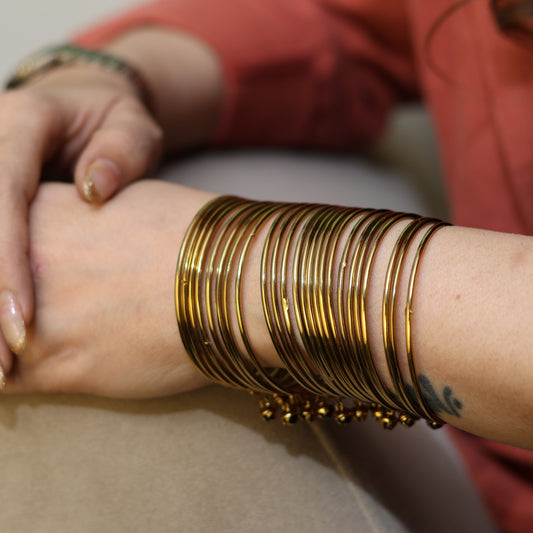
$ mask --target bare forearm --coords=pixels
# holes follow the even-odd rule
[[[441,388],[449,384],[462,403],[461,416],[448,418],[454,425],[496,440],[501,440],[529,448],[533,447],[533,431],[528,421],[528,415],[533,404],[532,384],[531,347],[533,343],[533,282],[533,239],[526,237],[462,228],[449,228],[437,236],[424,262],[419,282],[414,335],[421,372],[431,377]]]
[[[529,448],[533,447],[533,430],[529,427],[527,415],[533,405],[532,383],[533,379],[530,351],[533,344],[533,310],[531,304],[533,295],[533,239],[525,237],[457,227],[443,228],[432,239],[422,261],[415,288],[412,324],[413,349],[418,375],[423,376],[427,398],[439,417],[453,425],[483,436]],[[399,225],[387,237],[380,248],[371,277],[367,303],[369,339],[374,359],[383,379],[390,384],[383,345],[382,322],[383,289],[388,261],[400,230]],[[271,343],[262,315],[259,274],[260,254],[263,246],[260,237],[250,261],[246,279],[247,311],[253,325],[253,342],[266,365],[279,366],[280,362]],[[402,332],[405,324],[403,303],[406,299],[409,269],[403,275],[396,301],[402,302],[397,314],[397,331]],[[401,332],[398,336],[399,359],[404,377],[409,375],[404,342]]]
[[[170,184],[147,182],[131,186],[111,203],[96,211],[87,203],[73,201],[73,191],[66,186],[43,187],[35,205],[31,239],[33,270],[36,274],[37,318],[26,350],[6,391],[52,390],[79,391],[125,397],[142,397],[178,393],[200,382],[177,335],[171,285],[175,272],[177,250],[195,214],[213,195]],[[531,238],[456,227],[441,228],[430,242],[421,264],[414,292],[412,325],[417,376],[424,376],[424,391],[435,415],[455,426],[489,438],[533,449],[533,433],[527,419],[533,405],[531,351],[533,343],[533,283],[533,242]],[[261,259],[269,226],[268,220],[263,230],[252,232],[252,242],[243,271],[242,311],[251,345],[264,367],[281,366],[266,326],[261,298]],[[394,226],[382,241],[369,280],[366,314],[371,351],[379,373],[390,387],[382,335],[382,306],[387,265],[402,227]],[[409,268],[405,269],[397,294],[398,357],[406,383],[410,385],[402,330]],[[413,252],[409,252],[405,265],[411,265]],[[295,303],[289,299],[286,303],[289,313]],[[185,286],[192,286],[186,277],[180,278]],[[147,260],[139,261],[139,249]]]

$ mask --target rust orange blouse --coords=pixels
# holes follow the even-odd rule
[[[226,97],[213,142],[222,145],[249,145],[312,146],[339,149],[370,142],[379,135],[391,107],[398,101],[423,98],[433,115],[455,224],[533,235],[533,52],[522,48],[500,35],[485,0],[469,3],[449,16],[440,26],[428,45],[427,39],[436,21],[456,0],[159,0],[138,7],[92,28],[77,37],[79,43],[94,47],[101,46],[118,34],[143,24],[162,25],[188,30],[209,44],[219,55],[225,78]],[[533,454],[456,432],[456,438],[473,475],[503,530],[517,533],[530,531],[533,523]]]

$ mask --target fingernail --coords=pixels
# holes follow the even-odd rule
[[[4,336],[5,340],[11,351],[17,355],[21,355],[25,348],[26,344],[26,329],[20,306],[17,303],[13,294],[8,291],[4,291],[0,296],[0,327]]]
[[[5,376],[5,374],[2,368],[0,366],[0,392],[1,392],[5,389],[7,384]]]
[[[86,200],[91,203],[98,203],[104,201],[110,197],[117,190],[119,172],[118,168],[112,161],[105,159],[99,159],[91,164],[88,168],[85,175],[83,183],[83,194]]]

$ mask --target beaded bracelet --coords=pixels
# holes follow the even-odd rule
[[[195,366],[213,382],[261,394],[260,412],[266,420],[274,419],[280,410],[283,423],[332,417],[339,423],[365,419],[370,411],[386,430],[399,423],[410,427],[419,418],[425,418],[432,428],[440,427],[443,423],[430,409],[419,382],[411,339],[411,321],[416,279],[422,257],[432,236],[446,224],[438,220],[381,210],[358,209],[310,204],[292,204],[250,201],[225,195],[212,200],[199,211],[188,229],[180,250],[176,272],[175,299],[177,320],[182,341]],[[275,369],[262,366],[251,345],[242,306],[242,275],[250,247],[256,235],[266,226],[270,227],[263,248],[260,276],[264,318],[274,347],[284,367]],[[369,341],[366,321],[368,288],[378,250],[390,230],[400,221],[406,222],[390,255],[383,289],[382,312],[382,335],[390,388],[377,368]],[[414,242],[418,241],[410,269],[405,308],[404,343],[409,383],[402,373],[399,357],[399,333],[396,322],[398,285]],[[346,399],[353,399],[353,406],[347,407]]]
[[[71,44],[60,44],[45,48],[31,55],[20,63],[5,84],[5,89],[14,89],[40,77],[50,71],[61,66],[82,64],[89,65],[95,65],[106,70],[120,74],[132,84],[143,103],[151,110],[152,100],[146,81],[139,71],[127,62],[113,55],[94,50],[88,49]]]

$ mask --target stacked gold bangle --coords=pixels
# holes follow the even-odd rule
[[[202,373],[215,382],[261,394],[261,413],[268,421],[280,411],[284,423],[333,416],[339,423],[365,419],[369,411],[388,430],[398,423],[408,426],[424,417],[433,428],[443,423],[431,410],[421,388],[412,349],[411,324],[414,289],[421,258],[431,237],[445,224],[438,220],[387,211],[356,209],[309,204],[290,204],[248,201],[235,197],[219,197],[204,206],[190,225],[180,251],[176,274],[175,296],[178,324],[183,343],[193,362]],[[281,369],[263,368],[251,345],[243,310],[242,285],[243,271],[253,239],[267,223],[270,228],[264,244],[260,276],[264,316],[274,346],[283,365]],[[385,236],[398,221],[405,221],[390,257],[383,290],[382,323],[384,349],[391,389],[378,371],[369,341],[367,322],[367,294],[375,259]],[[408,254],[416,240],[418,244],[411,263],[405,308],[405,332],[401,337],[397,325],[399,282],[405,270]],[[399,338],[403,339],[409,380],[402,373],[398,346]],[[347,407],[345,399],[353,399],[353,406]]]

